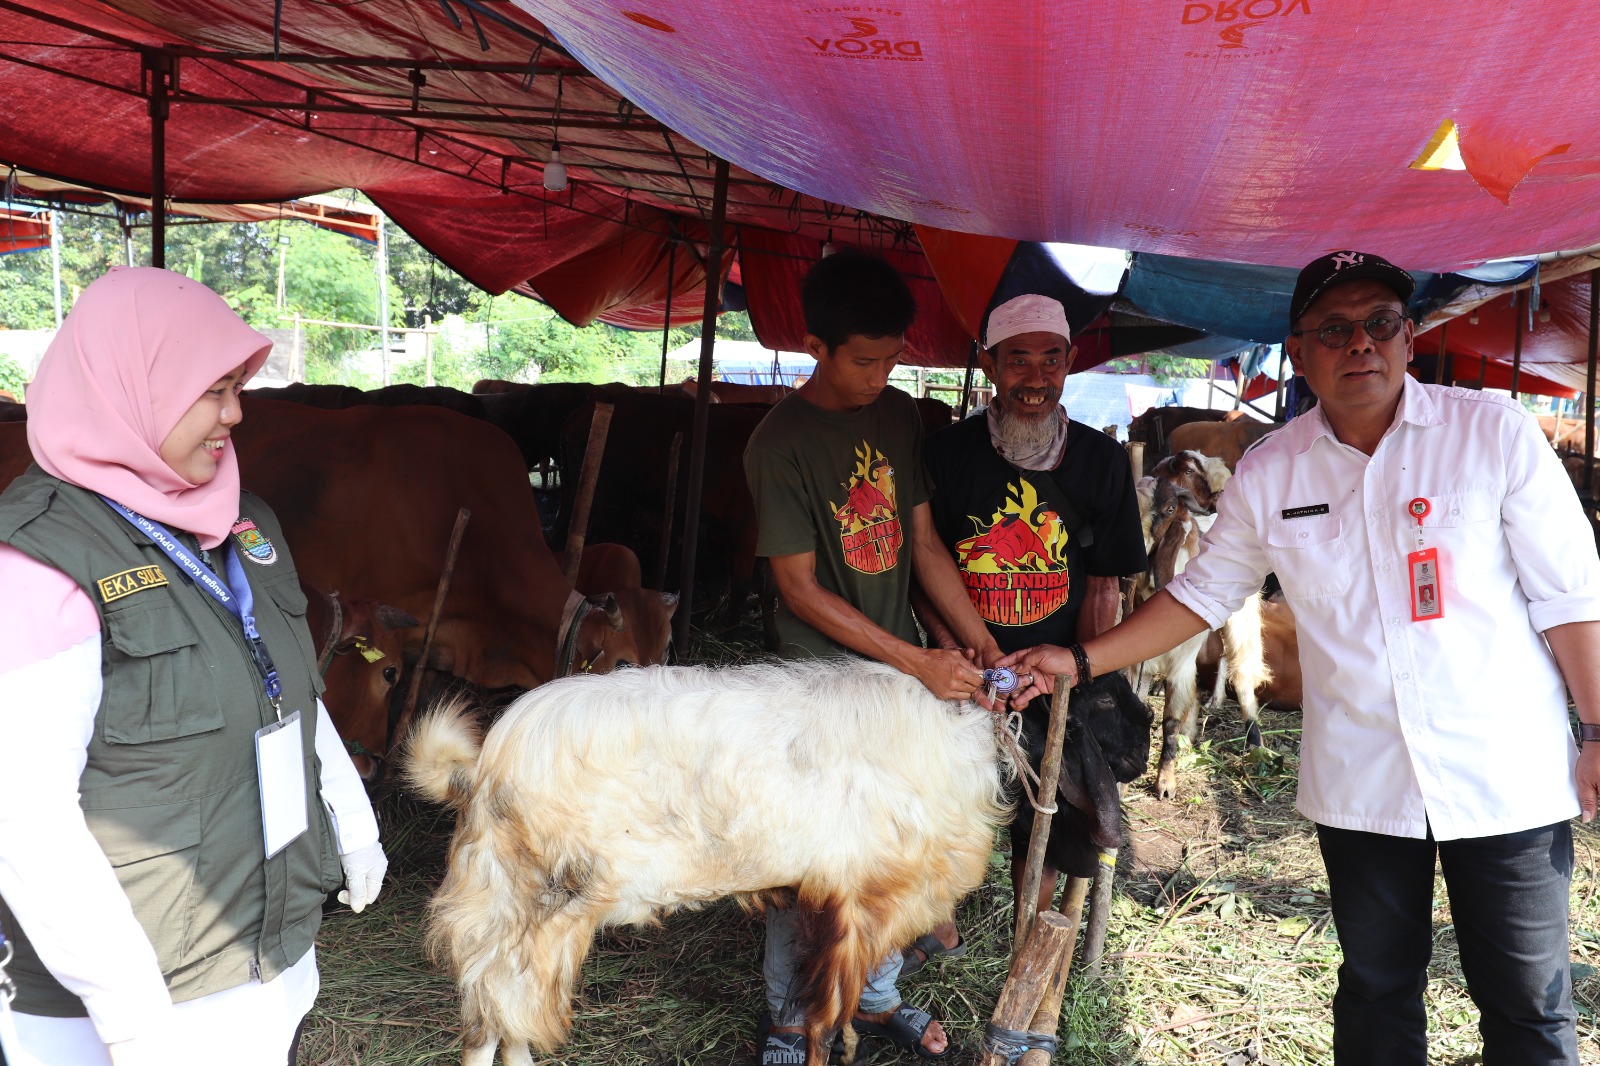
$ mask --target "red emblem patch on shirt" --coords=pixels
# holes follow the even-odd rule
[[[897,510],[893,467],[882,453],[863,440],[862,446],[855,451],[856,464],[845,486],[845,498],[842,504],[829,503],[834,509],[833,517],[840,525],[841,546],[847,564],[861,573],[875,574],[890,570],[896,565],[903,540],[903,533]]]

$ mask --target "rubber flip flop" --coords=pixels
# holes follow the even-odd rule
[[[923,969],[937,957],[958,958],[967,954],[968,948],[963,938],[958,938],[957,945],[947,948],[934,933],[928,933],[920,937],[911,945],[901,950],[903,960],[900,976],[909,976]]]

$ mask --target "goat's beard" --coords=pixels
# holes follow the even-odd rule
[[[1064,421],[1059,403],[1039,408],[1037,414],[1026,414],[1016,410],[1009,403],[991,403],[996,450],[1009,461],[1031,468],[1029,461],[1048,455],[1056,444]]]

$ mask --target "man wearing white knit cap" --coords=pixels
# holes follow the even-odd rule
[[[1143,572],[1146,562],[1135,488],[1123,448],[1101,431],[1070,419],[1061,405],[1062,386],[1076,354],[1063,305],[1049,296],[1030,294],[1014,297],[990,311],[980,363],[995,392],[988,408],[932,436],[927,443],[926,462],[934,487],[932,506],[935,528],[953,556],[971,599],[1003,653],[1060,637],[1068,643],[1098,634],[1116,623],[1120,577]],[[1024,804],[1012,830],[1015,882],[1020,885],[1031,823]],[[1049,858],[1063,853],[1053,834],[1038,906],[1048,909],[1059,872]],[[944,647],[956,646],[936,612],[919,603],[919,613],[932,639]],[[1029,711],[1042,725],[1044,710],[1037,705]],[[1089,868],[1065,870],[1073,874],[1092,875],[1092,854]]]

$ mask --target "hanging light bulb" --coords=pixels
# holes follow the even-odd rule
[[[1469,314],[1469,323],[1475,326],[1479,324],[1479,312],[1475,307]]]
[[[553,192],[565,191],[568,184],[567,168],[561,158],[560,149],[558,143],[551,151],[549,159],[544,168],[542,185],[545,190]]]
[[[1538,315],[1539,322],[1548,324],[1551,320],[1551,313],[1547,301],[1541,300]]]
[[[836,250],[832,240],[831,228],[828,232],[828,236],[821,248],[821,258],[826,258],[834,254]]]
[[[544,169],[542,183],[544,189],[551,192],[565,191],[568,184],[567,168],[561,158],[559,140],[559,124],[561,113],[564,78],[558,74],[557,81],[557,94],[552,125],[553,131],[552,151]]]

